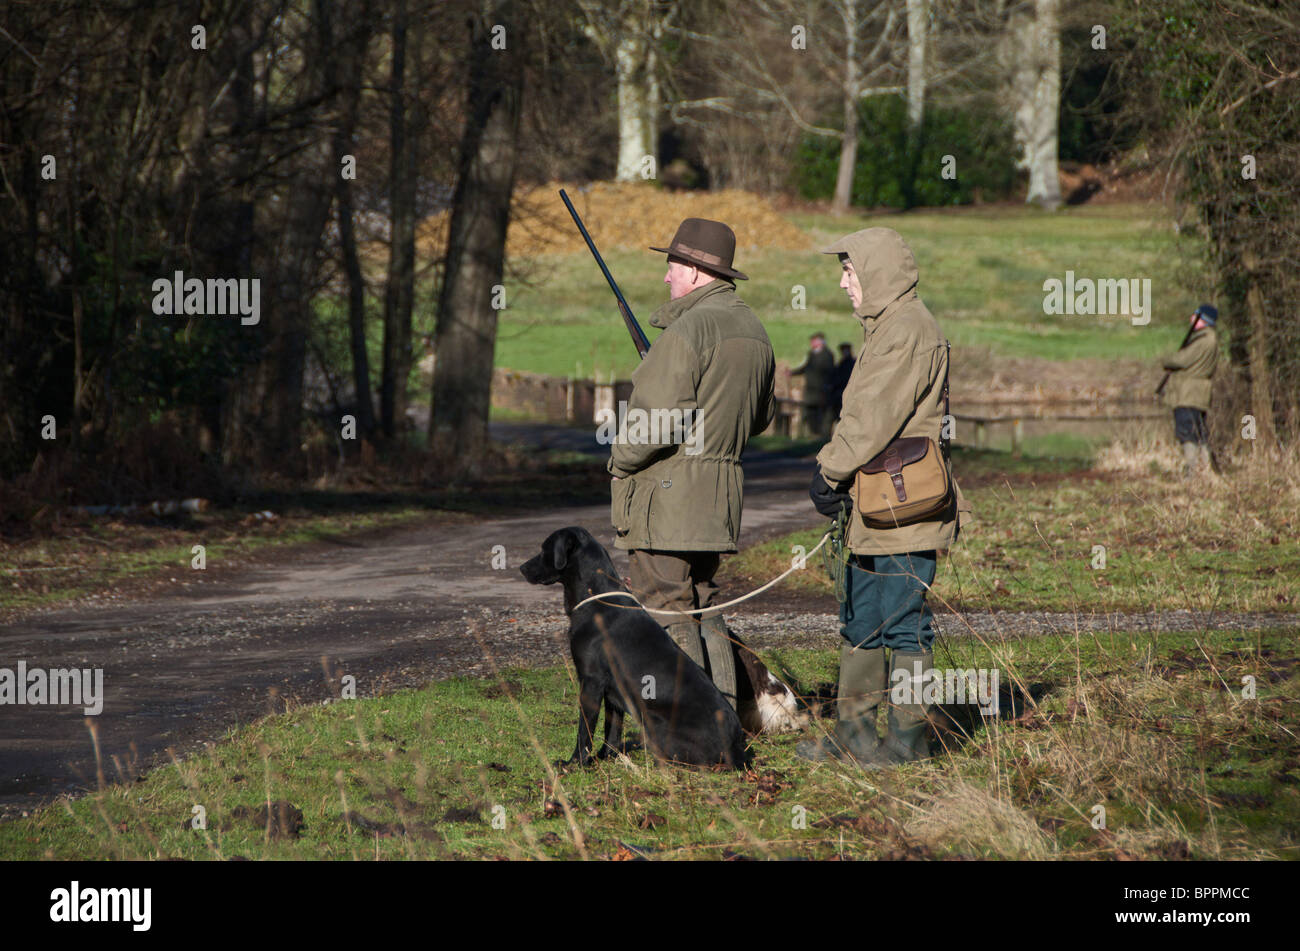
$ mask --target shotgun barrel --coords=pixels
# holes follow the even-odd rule
[[[615,296],[619,310],[639,355],[643,360],[650,347],[650,342],[636,320],[626,301],[567,194],[562,188],[559,194]]]

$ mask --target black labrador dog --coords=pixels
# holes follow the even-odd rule
[[[739,718],[702,669],[691,660],[653,618],[628,597],[620,597],[616,592],[627,592],[608,553],[585,528],[573,527],[554,531],[543,544],[541,553],[521,566],[521,574],[532,584],[563,583],[565,611],[570,616],[570,645],[580,684],[580,715],[576,748],[571,758],[556,765],[588,765],[592,758],[593,738],[602,700],[605,708],[604,742],[596,757],[604,758],[618,753],[624,714],[631,711],[643,727],[646,746],[660,760],[702,766],[746,767],[749,759]],[[593,594],[613,593],[605,600],[574,607]]]

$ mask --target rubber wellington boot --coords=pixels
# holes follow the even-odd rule
[[[705,656],[700,634],[700,626],[692,617],[686,620],[674,622],[666,626],[666,630],[673,639],[700,668],[705,668]]]
[[[931,651],[911,651],[893,650],[891,658],[890,684],[897,690],[907,682],[911,688],[906,702],[890,702],[888,714],[888,733],[877,754],[861,764],[864,769],[878,769],[926,758],[930,756],[930,706],[922,700],[922,691],[932,667],[933,655]],[[896,676],[895,671],[906,671],[906,679]]]
[[[841,651],[837,707],[837,724],[829,736],[802,740],[796,746],[796,754],[802,758],[816,761],[836,759],[849,761],[871,759],[876,755],[881,743],[876,727],[876,712],[884,696],[887,682],[884,648],[858,649],[843,644]]]
[[[723,617],[719,615],[701,619],[699,627],[707,653],[709,665],[708,671],[714,684],[723,695],[733,710],[737,708],[737,680],[733,648]]]
[[[1189,441],[1181,444],[1184,458],[1184,478],[1190,480],[1194,478],[1200,465],[1200,453],[1198,445]]]

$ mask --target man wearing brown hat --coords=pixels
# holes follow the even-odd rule
[[[763,325],[737,294],[734,282],[748,277],[733,268],[735,233],[722,222],[691,218],[682,222],[668,247],[650,249],[667,253],[670,300],[651,316],[649,323],[662,331],[633,375],[627,417],[678,412],[692,423],[690,433],[638,432],[629,425],[614,444],[607,470],[612,474],[611,504],[617,547],[629,551],[632,591],[649,609],[687,611],[709,607],[718,588],[713,579],[723,553],[737,552],[743,497],[742,452],[750,436],[762,432],[774,418],[774,353]],[[735,708],[736,676],[731,645],[720,613],[654,615],[686,653],[706,671]]]

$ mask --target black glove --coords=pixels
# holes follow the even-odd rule
[[[810,497],[817,511],[824,516],[831,518],[839,516],[842,505],[847,513],[852,511],[852,502],[849,493],[829,486],[818,467],[814,474],[809,492]]]

